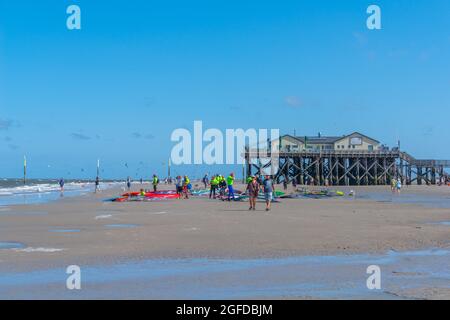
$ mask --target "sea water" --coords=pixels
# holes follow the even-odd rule
[[[89,181],[75,180],[67,180],[64,187],[64,193],[60,192],[59,180],[50,179],[36,179],[28,180],[24,186],[22,179],[4,179],[0,181],[0,207],[10,205],[44,203],[57,200],[63,197],[70,197],[82,195],[84,193],[89,193],[94,191],[95,187],[94,183]],[[100,183],[100,189],[106,189],[124,182],[108,181]]]

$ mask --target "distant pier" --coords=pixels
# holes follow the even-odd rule
[[[365,147],[363,139],[371,139],[363,135],[354,133],[350,135],[331,139],[327,137],[316,137],[311,144],[306,136],[304,139],[291,136],[285,136],[280,139],[279,153],[273,154],[269,150],[263,159],[259,150],[247,148],[244,153],[247,175],[264,174],[271,172],[278,183],[290,183],[294,182],[301,185],[310,184],[325,186],[342,185],[354,186],[361,185],[389,185],[392,179],[398,179],[407,185],[415,184],[420,185],[427,185],[446,184],[450,182],[449,174],[445,170],[450,168],[450,160],[427,160],[417,159],[407,153],[396,148],[390,150],[384,146],[372,145]],[[271,156],[276,156],[278,163],[275,170],[270,169],[272,165]],[[353,147],[352,141],[359,144],[361,148]],[[306,143],[310,143],[306,148]]]

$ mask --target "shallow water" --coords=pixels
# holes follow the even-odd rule
[[[77,233],[82,231],[79,229],[53,229],[51,230],[50,231],[50,232],[59,233]]]
[[[2,184],[0,182],[0,206],[23,204],[34,204],[45,203],[58,200],[67,197],[72,197],[79,196],[94,192],[95,185],[91,182],[72,182],[66,183],[64,193],[61,193],[58,181],[52,180],[32,180],[29,184],[23,185],[15,180],[13,181],[7,181]],[[102,182],[100,185],[100,189],[107,189],[121,184],[121,182]]]
[[[391,251],[381,255],[365,255],[309,256],[298,257],[265,259],[158,259],[123,263],[111,265],[81,266],[82,290],[69,290],[65,288],[67,276],[64,268],[24,273],[0,273],[0,298],[61,298],[65,299],[98,298],[202,299],[278,298],[289,298],[304,297],[353,299],[358,298],[381,298],[385,299],[414,298],[414,296],[400,293],[406,290],[420,290],[426,288],[439,288],[450,291],[450,250],[424,250],[422,251],[398,252]],[[369,275],[366,272],[368,265],[378,265],[381,269],[381,290],[369,290],[365,284]]]
[[[442,221],[440,222],[434,222],[430,224],[439,225],[450,226],[450,221]]]
[[[135,224],[107,224],[109,225],[105,225],[105,227],[110,228],[134,228],[139,226]]]
[[[385,192],[365,190],[358,191],[356,195],[356,199],[366,199],[381,202],[386,202],[402,204],[415,204],[431,208],[450,208],[450,188],[448,195],[442,194],[426,194],[416,193],[412,192],[410,193],[403,192],[399,194],[393,193],[389,190]]]
[[[0,250],[5,249],[9,249],[24,248],[25,246],[24,244],[17,242],[0,242]]]

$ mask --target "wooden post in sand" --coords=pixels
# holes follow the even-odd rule
[[[304,158],[302,157],[300,157],[300,185],[304,185]]]

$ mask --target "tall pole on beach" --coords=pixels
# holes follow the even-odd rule
[[[24,163],[23,182],[24,186],[26,184],[26,180],[27,166],[26,156],[24,156]]]
[[[171,176],[171,160],[169,156],[168,163],[168,178],[172,177]]]

